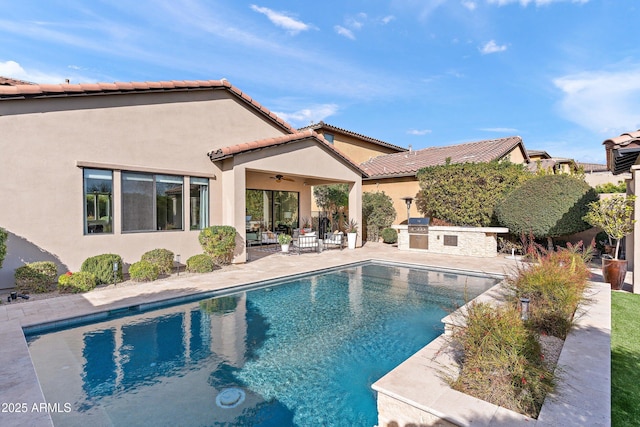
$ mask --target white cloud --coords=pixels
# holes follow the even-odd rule
[[[338,25],[334,26],[334,28],[337,34],[341,35],[348,38],[355,41],[355,37],[352,31],[342,26]]]
[[[311,26],[293,18],[282,12],[277,12],[265,7],[260,7],[256,5],[250,5],[251,9],[266,16],[273,24],[286,30],[290,33],[294,35],[302,31],[310,30]]]
[[[494,128],[482,128],[478,130],[489,132],[504,133],[511,133],[513,134],[518,133],[518,129],[505,127],[496,127]]]
[[[0,75],[34,83],[38,83],[57,84],[64,83],[66,78],[70,76],[64,76],[59,74],[43,72],[36,70],[26,70],[17,62],[9,60],[5,62],[0,62]],[[82,81],[88,81],[87,79]]]
[[[506,45],[499,45],[493,40],[491,40],[488,42],[483,46],[479,49],[482,54],[489,54],[501,52],[508,50]]]
[[[470,1],[466,0],[468,1],[462,1],[462,5],[466,8],[471,11],[475,10],[477,7],[477,5],[475,1]]]
[[[317,105],[290,113],[280,112],[273,112],[286,121],[296,126],[306,126],[312,123],[316,123],[335,114],[339,109],[337,104],[323,104]]]
[[[381,21],[384,25],[388,24],[397,18],[393,15],[389,15],[382,18]]]
[[[563,97],[559,104],[559,108],[562,115],[569,120],[585,128],[606,136],[615,136],[615,134],[640,128],[640,65],[627,66],[622,69],[611,71],[599,71],[585,72],[564,76],[558,78],[552,81],[563,93]]]
[[[525,7],[531,3],[535,4],[537,6],[542,6],[562,2],[566,2],[568,1],[572,3],[585,4],[590,0],[487,0],[488,4],[495,4],[499,6],[502,6],[514,3],[519,3]]]
[[[406,132],[407,134],[417,136],[423,136],[432,133],[432,130],[428,129],[416,130],[418,129],[411,129]]]

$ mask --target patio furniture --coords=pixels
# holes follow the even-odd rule
[[[342,250],[344,247],[345,241],[344,237],[344,233],[340,232],[336,232],[332,233],[325,233],[324,238],[323,245],[324,243],[324,249],[334,248],[338,247]]]
[[[277,235],[278,233],[270,231],[263,231],[261,234],[261,240],[262,244],[266,244],[266,245],[270,244],[274,244],[278,243]]]
[[[294,250],[299,254],[303,251],[314,251],[314,252],[318,251],[319,247],[318,237],[315,235],[315,231],[311,233],[308,233],[304,235],[299,235],[297,240],[293,240],[293,246]]]

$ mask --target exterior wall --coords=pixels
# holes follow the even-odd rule
[[[369,180],[363,181],[363,192],[373,192],[382,191],[392,199],[393,205],[396,211],[396,218],[393,224],[406,223],[407,217],[407,212],[406,203],[402,198],[407,196],[415,198],[419,190],[419,183],[416,177],[403,177],[397,178],[374,180]],[[423,215],[419,213],[415,201],[411,204],[410,213],[410,217],[422,217]]]
[[[329,130],[319,129],[315,131],[320,134],[329,133],[334,136],[334,146],[357,164],[364,162],[374,157],[386,154],[395,153],[399,151],[394,149],[369,142],[356,137]]]
[[[87,257],[103,253],[118,253],[127,264],[137,261],[143,252],[156,248],[166,248],[181,256],[181,261],[202,251],[198,242],[198,230],[190,231],[188,203],[183,203],[184,231],[121,233],[120,171],[136,171],[209,178],[210,210],[210,224],[222,224],[225,217],[223,210],[223,172],[206,156],[209,150],[239,143],[282,135],[286,132],[240,102],[227,92],[210,90],[197,92],[154,93],[17,100],[0,101],[0,149],[2,164],[0,168],[0,199],[4,205],[0,212],[0,225],[11,233],[7,257],[0,273],[0,288],[13,287],[13,270],[24,263],[52,257],[58,261],[61,272],[67,269],[76,271]],[[84,235],[83,166],[114,169],[114,233]],[[31,248],[31,255],[24,249]]]
[[[609,171],[605,172],[601,172],[585,173],[585,180],[590,186],[595,187],[599,185],[608,183],[617,184],[621,181],[625,181],[631,179],[631,174],[627,173],[616,175]]]
[[[526,163],[525,153],[524,152],[521,144],[520,144],[502,158],[510,159],[508,160],[512,163],[518,164],[522,164]]]
[[[640,293],[640,286],[635,286],[636,279],[635,272],[635,265],[640,265],[640,229],[639,222],[636,222],[632,233],[626,237],[626,258],[628,261],[628,271],[633,271],[632,279],[633,293]],[[640,196],[640,165],[635,165],[631,167],[632,180],[627,181],[627,194]],[[635,202],[634,211],[634,218],[637,221],[640,211],[640,197],[638,197]]]

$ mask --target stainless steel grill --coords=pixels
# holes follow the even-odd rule
[[[409,248],[416,249],[428,249],[428,235],[430,218],[408,218]]]

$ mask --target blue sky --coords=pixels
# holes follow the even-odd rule
[[[298,128],[319,120],[398,145],[417,149],[520,134],[528,149],[547,150],[552,156],[573,158],[579,161],[605,163],[603,140],[640,127],[640,39],[633,27],[640,17],[640,3],[636,0],[367,0],[315,1],[119,0],[0,0],[0,75],[42,83],[136,81],[211,79],[225,78]]]

